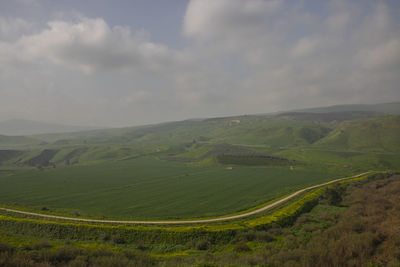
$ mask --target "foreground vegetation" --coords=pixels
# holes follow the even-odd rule
[[[28,226],[18,229],[0,227],[0,266],[145,266],[247,266],[251,265],[278,266],[398,266],[400,262],[400,228],[400,209],[398,195],[400,188],[400,175],[376,174],[367,179],[331,186],[324,190],[308,209],[304,209],[291,220],[268,224],[260,228],[255,227],[244,228],[218,234],[212,231],[198,231],[189,238],[180,240],[175,229],[170,235],[177,237],[174,243],[166,240],[160,231],[157,240],[142,237],[134,241],[130,241],[129,232],[122,235],[109,235],[105,230],[94,239],[88,239],[78,228],[70,232],[76,235],[62,238],[46,238],[44,234],[52,231],[48,229],[42,233],[40,227]]]

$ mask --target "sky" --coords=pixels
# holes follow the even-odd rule
[[[23,119],[78,125],[120,127],[186,119],[273,112],[301,108],[341,104],[400,102],[400,1],[394,0],[302,0],[44,0],[0,0],[0,120]]]

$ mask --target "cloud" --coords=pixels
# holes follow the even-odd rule
[[[32,28],[33,27],[33,23],[31,23],[21,18],[15,17],[17,18],[11,17],[4,17],[0,16],[0,40],[5,39],[5,40],[12,39],[16,38],[22,34],[25,33],[29,32]]]
[[[379,102],[393,101],[400,98],[398,87],[400,83],[400,43],[399,20],[395,11],[384,1],[376,2],[322,1],[311,9],[308,2],[254,0],[191,0],[188,4],[182,27],[182,37],[186,39],[185,46],[180,49],[172,49],[161,43],[154,42],[146,31],[132,31],[129,27],[120,25],[112,26],[101,18],[88,18],[83,16],[71,21],[64,17],[48,22],[44,28],[22,34],[18,27],[8,32],[16,38],[0,40],[0,119],[23,114],[32,119],[38,117],[53,121],[60,120],[69,123],[84,123],[88,121],[100,125],[128,125],[198,117],[205,117],[268,112],[272,111],[335,104]]]
[[[198,50],[204,49],[197,54],[223,55],[224,58],[234,57],[241,66],[243,79],[238,80],[230,93],[239,92],[237,101],[254,112],[261,111],[262,103],[277,109],[339,103],[392,101],[388,95],[399,98],[400,94],[396,90],[399,79],[395,74],[400,74],[398,59],[400,54],[398,49],[399,31],[393,16],[385,2],[369,2],[368,6],[357,2],[337,1],[328,1],[321,4],[320,11],[310,9],[304,4],[294,4],[288,1],[211,1],[191,0],[185,16],[183,31],[185,36],[194,40]],[[388,94],[379,96],[373,92],[378,86]],[[257,8],[245,8],[253,3]],[[385,68],[385,73],[377,73]],[[374,82],[369,80],[374,76]],[[359,95],[362,90],[365,95]],[[225,66],[225,70],[231,67]]]
[[[79,69],[87,73],[91,73],[97,70],[108,70],[139,69],[145,71],[155,71],[166,66],[171,57],[172,53],[166,46],[154,43],[150,41],[145,33],[132,34],[129,28],[118,26],[110,28],[104,20],[99,18],[95,19],[90,19],[82,16],[78,22],[52,21],[48,23],[48,29],[43,30],[37,34],[25,35],[20,38],[13,45],[14,53],[27,61],[42,60],[44,59],[57,64]]]
[[[280,0],[250,0],[246,1],[236,0],[221,0],[217,1],[209,0],[193,0],[189,2],[184,19],[183,32],[186,36],[199,40],[206,40],[214,38],[224,38],[234,36],[245,31],[249,33],[257,31],[260,26],[262,27],[268,16],[278,10],[282,3]]]
[[[391,68],[395,68],[400,69],[400,39],[393,39],[370,49],[366,49],[361,51],[359,55],[363,67],[370,70],[375,70]]]
[[[311,54],[316,48],[318,46],[319,40],[315,38],[303,37],[305,38],[300,39],[297,43],[292,49],[292,54],[296,57],[300,57]]]

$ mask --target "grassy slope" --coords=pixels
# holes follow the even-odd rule
[[[331,132],[324,138],[318,141],[314,146],[332,149],[344,149],[360,151],[378,151],[395,152],[400,150],[400,116],[387,116],[380,118],[371,118],[353,121],[348,121],[341,124]]]
[[[40,145],[43,141],[34,138],[22,136],[12,136],[0,135],[0,149],[8,149],[19,148],[17,149],[27,148],[31,146],[36,146]]]

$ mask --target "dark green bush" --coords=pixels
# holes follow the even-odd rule
[[[245,242],[241,241],[239,242],[234,246],[234,250],[237,252],[246,252],[251,251],[251,250]]]

